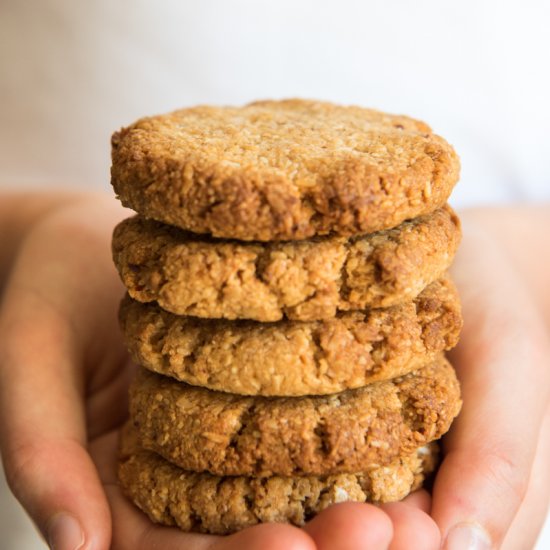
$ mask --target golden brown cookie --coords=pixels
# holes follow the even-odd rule
[[[221,477],[205,473],[188,472],[174,465],[152,452],[141,449],[130,432],[123,434],[119,474],[119,481],[124,493],[148,515],[152,521],[170,526],[175,525],[186,531],[195,531],[216,534],[227,534],[261,522],[286,522],[302,525],[317,513],[335,503],[349,501],[382,503],[400,500],[412,491],[420,487],[426,475],[434,469],[437,458],[437,449],[435,444],[420,448],[407,457],[400,458],[389,465],[358,474],[345,474],[326,476],[283,477],[275,476],[267,478]]]
[[[145,216],[198,233],[208,233],[217,237],[265,241],[302,239],[331,233],[346,236],[394,227],[407,219],[426,214],[444,205],[459,175],[459,160],[452,147],[423,123],[404,116],[396,116],[358,107],[347,107],[307,100],[258,101],[240,108],[199,106],[159,116],[144,118],[113,135],[111,182],[122,203]]]
[[[440,277],[450,265],[460,241],[460,223],[451,208],[446,206],[431,214],[404,222],[396,228],[356,238],[333,237],[282,243],[246,243],[228,240],[221,241],[195,235],[176,228],[137,216],[123,221],[115,228],[112,245],[114,262],[131,297],[141,302],[156,301],[164,309],[173,313],[207,318],[250,319],[265,322],[280,320],[283,316],[295,320],[317,320],[332,318],[337,311],[391,306],[415,297],[426,286]]]
[[[130,417],[138,430],[142,447],[156,452],[174,464],[191,471],[207,471],[216,475],[239,475],[263,477],[273,475],[323,475],[364,471],[387,464],[442,436],[446,432],[461,406],[459,385],[454,370],[444,358],[440,357],[433,363],[403,377],[328,396],[312,396],[293,398],[246,397],[190,386],[141,369],[130,390]]]
[[[345,313],[324,321],[282,321],[274,323],[261,323],[250,321],[209,320],[177,316],[150,304],[142,304],[126,297],[121,304],[120,318],[124,339],[134,361],[150,370],[181,380],[190,384],[243,395],[290,396],[333,393],[401,375],[423,366],[444,350],[452,349],[457,342],[462,323],[459,298],[451,279],[443,278],[429,286],[413,301],[389,308]]]

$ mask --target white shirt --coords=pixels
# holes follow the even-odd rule
[[[307,0],[202,0],[198,2],[129,0],[82,2],[66,0],[3,0],[0,22],[0,183],[45,185],[53,183],[108,187],[109,134],[141,116],[201,103],[241,104],[254,99],[302,96],[363,105],[422,118],[454,145],[462,159],[462,179],[454,194],[455,204],[550,198],[550,107],[550,32],[550,3],[543,1],[464,0],[458,4],[436,0],[369,2],[358,0],[321,1]]]

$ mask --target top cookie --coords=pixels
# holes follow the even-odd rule
[[[404,116],[396,116],[354,106],[348,107],[306,100],[257,101],[241,108],[200,106],[154,117],[145,118],[113,135],[111,182],[122,203],[145,216],[198,233],[208,233],[218,237],[265,241],[302,239],[330,233],[345,236],[371,232],[396,226],[404,220],[431,212],[445,203],[458,178],[459,160],[452,147],[423,123]]]

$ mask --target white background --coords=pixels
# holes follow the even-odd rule
[[[258,98],[307,97],[368,106],[422,118],[454,144],[462,159],[462,178],[452,198],[455,205],[531,200],[550,200],[550,3],[545,1],[468,0],[449,2],[441,0],[339,1],[285,0],[269,1],[251,0],[151,1],[131,0],[82,2],[67,0],[3,0],[0,4],[0,185],[20,188],[68,185],[109,189],[109,134],[139,117],[199,103],[239,104]],[[8,537],[27,536],[7,509],[2,508],[0,531],[8,549],[32,549],[32,543]],[[538,548],[550,548],[548,537]]]

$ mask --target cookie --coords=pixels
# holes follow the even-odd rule
[[[424,479],[435,467],[437,450],[434,444],[419,449],[407,457],[398,459],[389,465],[358,474],[344,474],[329,476],[286,477],[274,476],[269,478],[221,477],[205,473],[188,472],[170,463],[154,453],[139,448],[131,434],[125,433],[122,440],[121,459],[119,467],[119,483],[124,493],[148,515],[152,521],[169,526],[176,525],[184,530],[216,534],[227,534],[263,522],[285,522],[302,525],[317,513],[335,503],[349,501],[382,503],[400,500],[412,491],[420,487]]]
[[[277,321],[285,317],[292,320],[319,320],[334,317],[337,311],[391,306],[415,297],[426,286],[440,277],[450,265],[460,241],[460,223],[451,208],[446,206],[431,214],[404,222],[396,228],[350,239],[335,237],[283,243],[246,243],[235,241],[221,241],[195,235],[176,228],[137,216],[123,221],[115,228],[112,245],[114,262],[131,297],[141,302],[156,301],[163,309],[179,315],[189,315],[203,318],[250,319],[265,322]]]
[[[389,308],[345,313],[324,321],[282,321],[274,323],[259,323],[252,321],[209,320],[178,316],[164,311],[156,305],[142,304],[126,297],[121,304],[120,321],[125,342],[134,361],[150,370],[172,377],[190,384],[243,395],[290,396],[333,393],[402,375],[424,365],[444,350],[452,348],[457,343],[462,322],[459,299],[453,283],[446,277],[429,286],[413,301]]]
[[[130,390],[130,417],[137,429],[143,447],[157,453],[183,469],[220,475],[264,477],[274,475],[323,475],[358,472],[385,465],[440,437],[446,432],[461,406],[459,385],[454,370],[444,358],[440,357],[434,363],[403,377],[328,396],[311,396],[296,398],[245,397],[190,386],[141,369]]]
[[[142,119],[112,135],[111,182],[122,204],[147,217],[197,233],[207,233],[217,237],[265,241],[303,239],[330,233],[347,236],[395,227],[405,220],[429,213],[444,205],[459,175],[459,160],[452,147],[423,123],[404,116],[396,116],[358,107],[347,107],[307,100],[258,101],[240,108],[200,106]]]

